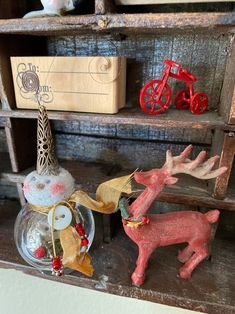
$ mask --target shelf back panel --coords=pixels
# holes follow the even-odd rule
[[[106,56],[127,56],[127,105],[133,107],[139,106],[139,95],[141,87],[150,80],[155,79],[160,79],[165,66],[163,62],[166,59],[171,59],[182,64],[182,66],[195,75],[199,79],[194,84],[195,92],[200,91],[206,92],[209,98],[209,103],[208,110],[216,110],[218,107],[219,99],[224,77],[228,47],[230,39],[229,35],[218,36],[216,33],[198,33],[191,34],[159,35],[155,35],[139,34],[127,36],[97,35],[85,35],[65,37],[48,37],[48,51],[50,55],[68,56],[95,56],[99,55]],[[177,91],[187,86],[181,81],[173,79],[169,79],[168,83],[173,91],[173,99]],[[170,106],[174,107],[173,101]]]

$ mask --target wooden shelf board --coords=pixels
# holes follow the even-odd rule
[[[214,199],[208,190],[207,181],[199,180],[189,176],[179,176],[179,180],[176,184],[166,188],[158,197],[158,201],[171,203],[192,205],[204,207],[224,209],[234,211],[235,209],[235,196],[233,188],[230,189],[227,197],[223,200]],[[81,189],[91,194],[94,194],[99,184],[118,176],[126,175],[134,171],[125,169],[121,170],[113,165],[109,165],[89,163],[85,163],[77,161],[63,161],[60,161],[60,165],[72,173],[76,180],[77,185],[77,189]],[[5,171],[0,174],[0,181],[18,183],[22,183],[26,175],[35,168],[31,168],[19,173],[13,173],[10,171]]]
[[[154,116],[143,113],[141,109],[137,108],[124,108],[114,115],[106,114],[82,113],[76,112],[54,111],[48,111],[49,119],[56,120],[71,120],[84,121],[101,124],[124,125],[133,125],[152,126],[160,128],[191,128],[200,130],[201,129],[214,129],[235,130],[235,126],[226,124],[218,114],[216,111],[212,112],[207,112],[201,115],[195,115],[188,111],[182,111],[175,109],[170,109],[163,114]],[[31,110],[18,109],[14,110],[0,110],[0,117],[21,118],[37,118],[38,112],[37,110]]]
[[[184,30],[197,28],[200,29],[222,29],[226,28],[231,30],[235,25],[235,16],[234,12],[230,12],[226,13],[222,12],[201,12],[197,13],[178,13],[136,14],[119,14],[97,15],[83,15],[59,17],[48,17],[33,19],[0,19],[0,33],[5,34],[22,34],[41,35],[45,36],[50,35],[74,35],[77,33],[92,31],[119,31],[144,32],[154,32],[157,30],[161,30],[165,31],[175,28],[179,30]]]
[[[189,309],[208,313],[221,314],[232,314],[235,310],[235,281],[231,279],[235,270],[234,259],[235,261],[234,239],[226,239],[216,238],[213,244],[212,257],[212,261],[205,261],[195,270],[191,279],[187,281],[179,278],[177,274],[181,264],[176,260],[177,252],[181,246],[171,246],[159,249],[154,252],[150,260],[149,267],[146,273],[146,280],[143,286],[139,288],[132,285],[130,278],[132,272],[133,272],[137,255],[137,247],[124,233],[121,226],[112,242],[108,244],[101,242],[100,215],[96,215],[96,235],[90,252],[92,257],[95,272],[93,278],[88,278],[78,273],[78,272],[59,278],[44,274],[26,264],[19,255],[15,246],[14,241],[13,230],[15,218],[20,207],[18,203],[12,202],[0,201],[0,267],[16,269],[28,274],[59,282],[91,289],[98,291],[150,301]]]

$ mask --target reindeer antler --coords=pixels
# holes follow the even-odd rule
[[[163,167],[166,168],[170,171],[172,175],[179,173],[183,173],[188,174],[200,179],[209,179],[214,178],[224,173],[227,169],[227,167],[221,167],[215,170],[211,170],[220,157],[216,155],[210,158],[205,162],[204,161],[206,157],[206,151],[201,151],[198,155],[195,160],[190,160],[188,157],[192,150],[193,146],[189,144],[185,149],[179,156],[174,156],[173,158],[171,151],[168,150],[166,154],[166,162]]]

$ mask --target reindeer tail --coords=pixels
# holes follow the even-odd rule
[[[215,209],[217,210],[211,210],[204,214],[204,215],[209,223],[212,223],[210,224],[217,222],[220,214],[219,210]]]

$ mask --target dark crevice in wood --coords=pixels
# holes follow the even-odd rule
[[[235,10],[235,6],[234,3],[222,2],[224,3],[177,3],[164,4],[148,5],[118,5],[117,8],[117,12],[120,13],[149,13],[147,12],[156,13],[174,13],[179,12],[177,13],[188,12],[230,12]]]
[[[27,120],[26,124],[24,119],[19,119],[9,118],[9,122],[6,128],[6,132],[9,152],[11,158],[12,168],[14,172],[18,172],[24,169],[33,165],[36,159],[36,143],[37,139],[36,132],[37,121],[33,119]]]

